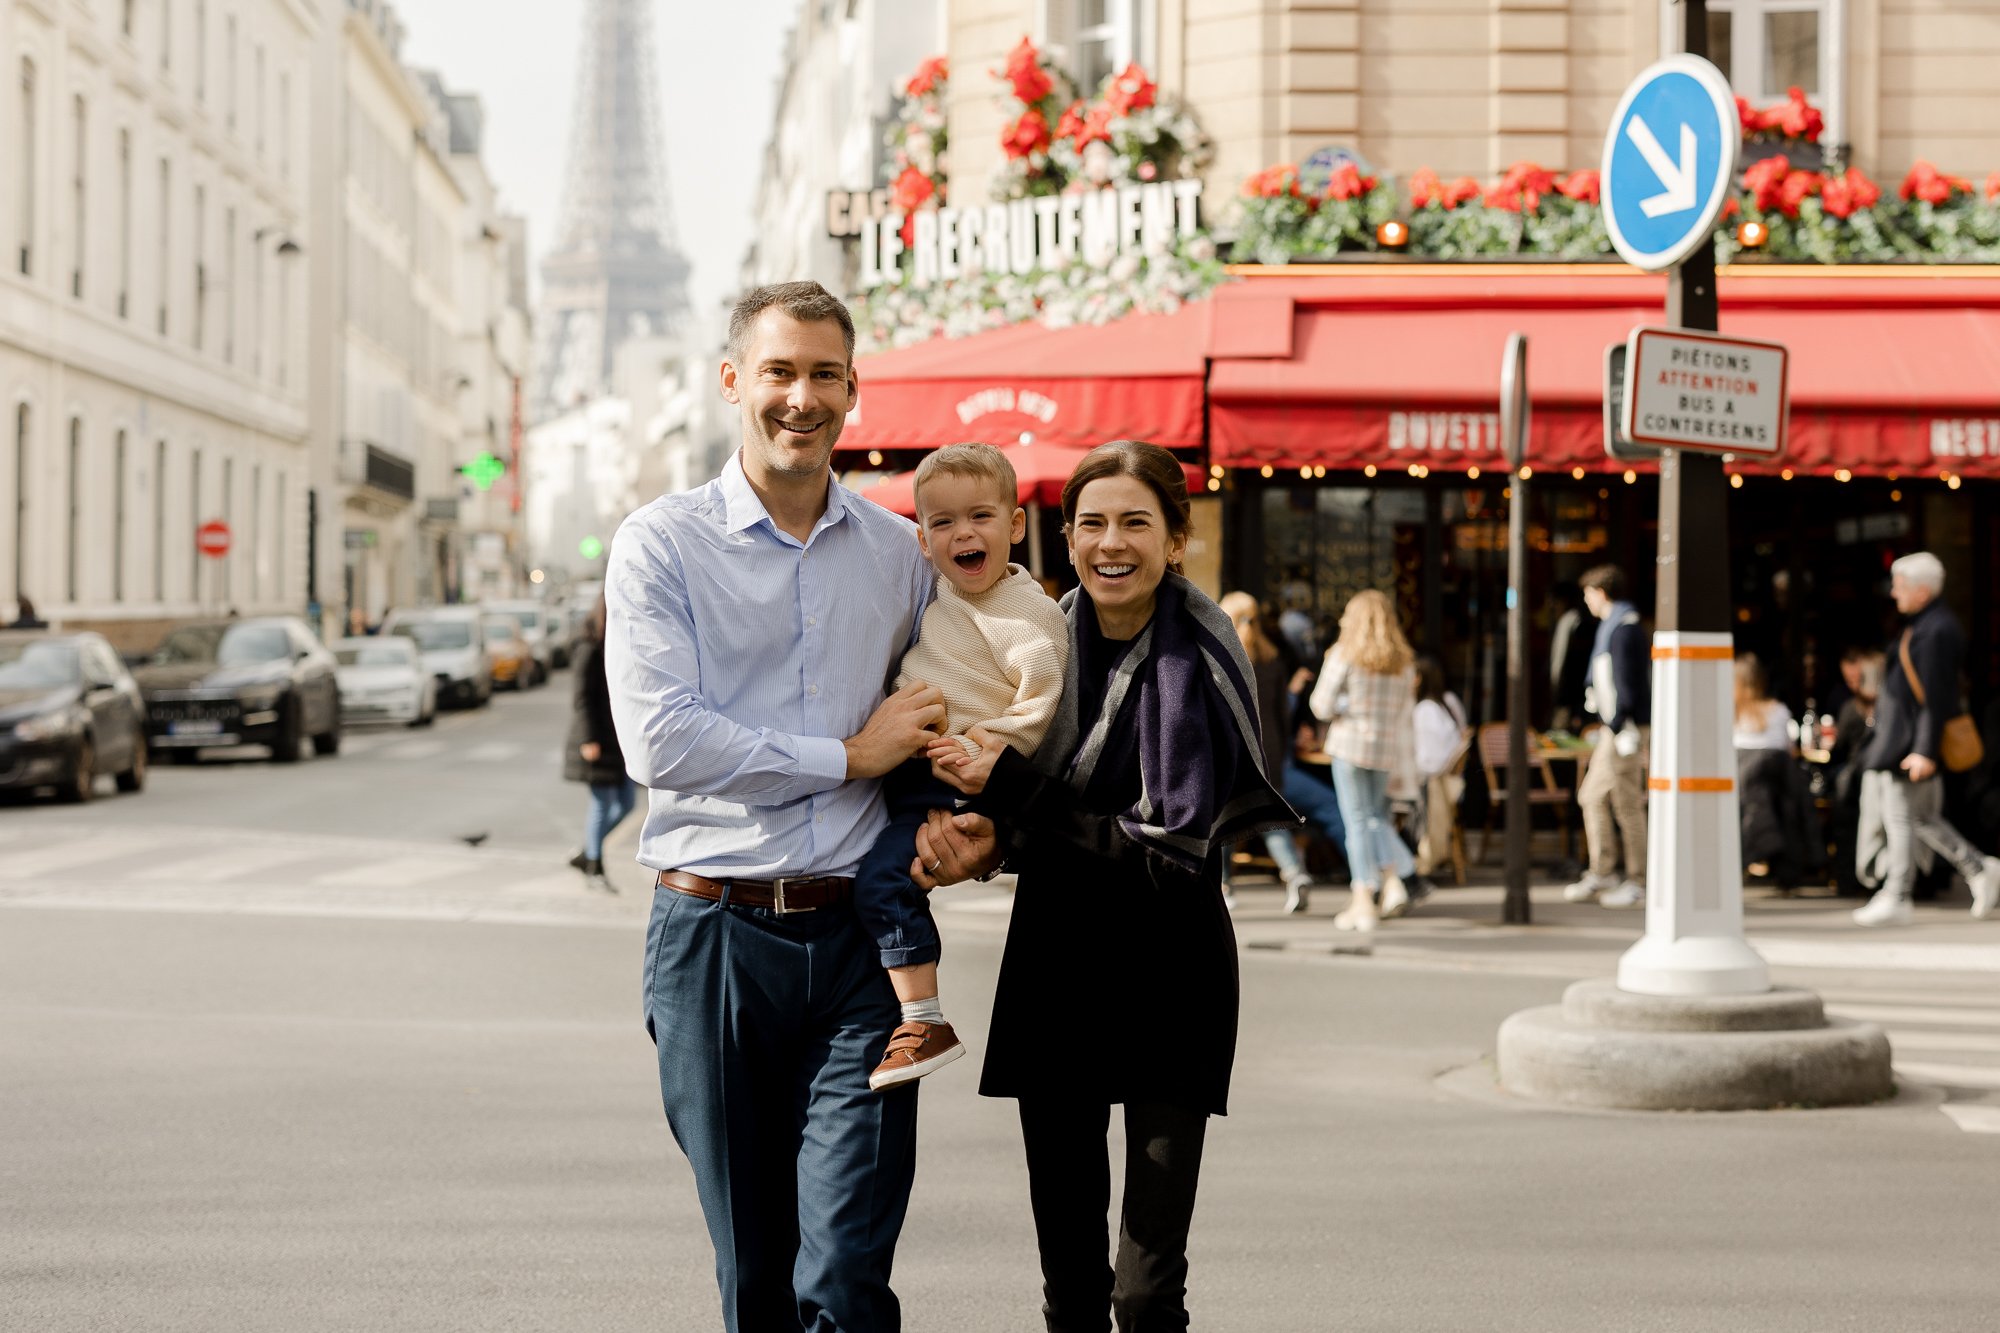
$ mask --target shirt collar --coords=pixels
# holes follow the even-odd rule
[[[719,478],[720,491],[724,502],[725,531],[732,536],[763,522],[774,532],[778,531],[765,506],[748,481],[742,465],[739,451],[731,455]],[[813,530],[813,535],[844,519],[850,507],[851,494],[829,475],[827,508]]]

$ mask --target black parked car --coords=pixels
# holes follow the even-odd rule
[[[0,631],[0,788],[54,787],[63,799],[76,802],[90,800],[98,774],[112,772],[121,791],[138,792],[146,777],[145,707],[139,688],[104,638],[91,633],[55,634],[44,631]]]
[[[177,627],[134,673],[147,701],[149,743],[182,763],[194,760],[202,749],[243,744],[268,746],[275,762],[296,762],[308,737],[317,755],[336,755],[341,737],[336,662],[302,621],[288,616],[192,623]]]

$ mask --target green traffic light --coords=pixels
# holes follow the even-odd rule
[[[587,536],[579,542],[579,553],[587,560],[595,560],[603,554],[604,546],[600,539],[594,536]]]
[[[460,468],[461,473],[469,478],[482,491],[488,490],[507,470],[507,464],[489,451],[484,451]]]

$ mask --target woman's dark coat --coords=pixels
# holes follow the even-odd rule
[[[602,642],[586,636],[580,643],[573,663],[572,717],[566,740],[563,773],[565,780],[600,785],[622,784],[628,778],[613,719]],[[580,752],[581,746],[592,741],[602,748],[597,762],[585,762]]]

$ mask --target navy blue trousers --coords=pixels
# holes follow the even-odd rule
[[[847,907],[787,915],[707,901],[656,888],[643,983],[648,1030],[656,1044],[664,1106],[671,1130],[690,1163],[714,1248],[726,1330],[736,1333],[889,1333],[900,1328],[900,1309],[889,1283],[895,1244],[904,1220],[914,1176],[917,1102],[915,1086],[878,1094],[866,1086],[901,1012],[871,942]]]
[[[942,945],[929,907],[929,894],[912,881],[908,872],[916,854],[916,837],[932,808],[952,810],[960,793],[932,775],[928,760],[910,760],[892,772],[884,786],[890,819],[855,873],[854,910],[864,929],[875,939],[882,967],[899,967],[939,961]]]

